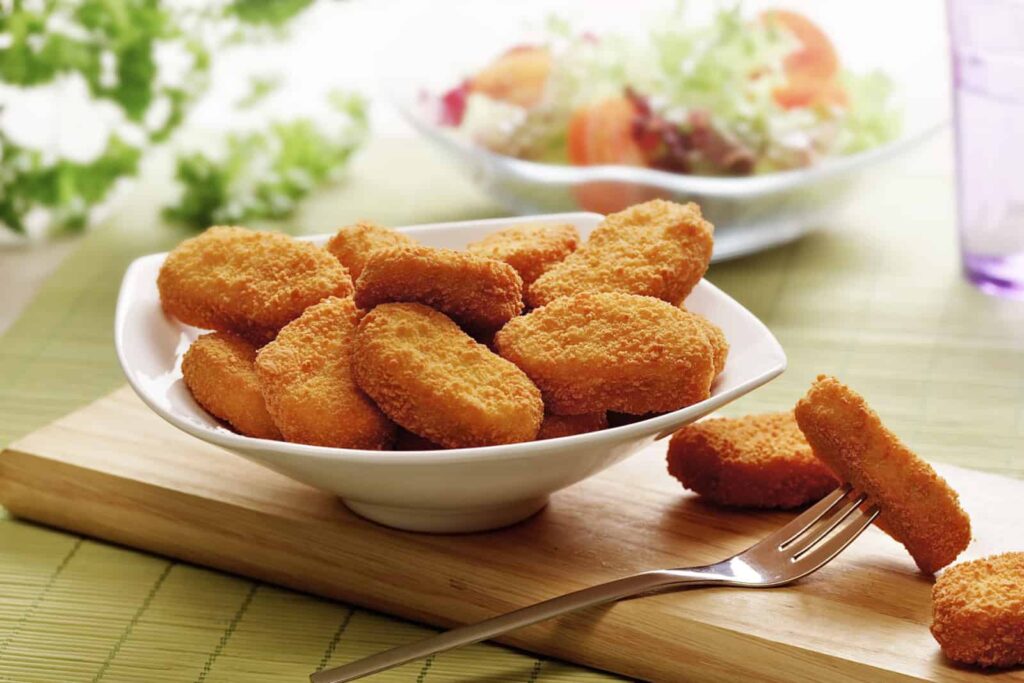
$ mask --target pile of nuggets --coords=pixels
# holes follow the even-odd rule
[[[724,368],[729,345],[720,329],[682,304],[709,266],[714,232],[696,205],[654,200],[607,217],[583,243],[573,225],[527,224],[500,230],[459,251],[422,246],[408,236],[366,221],[343,228],[323,247],[278,234],[220,226],[182,243],[167,256],[157,281],[164,312],[186,324],[210,330],[195,341],[181,360],[184,381],[201,407],[243,435],[322,446],[361,449],[474,448],[579,434],[608,427],[608,413],[640,416],[676,410],[708,398],[713,380]]]
[[[738,418],[714,418],[686,426],[673,435],[667,454],[669,473],[713,504],[750,508],[793,508],[817,501],[841,483],[849,484],[879,508],[878,526],[906,548],[924,574],[935,574],[952,563],[971,542],[971,522],[952,487],[890,431],[861,396],[832,376],[819,376],[793,410]],[[933,619],[931,631],[947,657],[961,663],[995,667],[1024,665],[1024,552],[1011,552],[954,565],[938,576],[932,591]]]

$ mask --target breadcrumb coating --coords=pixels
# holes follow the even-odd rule
[[[958,494],[928,464],[909,449],[883,425],[879,417],[860,396],[833,377],[820,374],[806,396],[798,402],[795,411],[797,421],[814,452],[837,476],[868,496],[880,509],[878,525],[906,547],[922,571],[931,574],[952,562],[967,546],[971,538],[970,520],[959,504]]]
[[[254,365],[257,348],[244,339],[231,333],[216,332],[203,335],[196,339],[183,356],[181,367],[184,382],[202,408],[246,436],[268,439],[281,439],[281,435],[271,419],[260,391]]]
[[[682,205],[662,200],[652,200],[610,215],[593,231],[585,244],[541,275],[527,289],[526,302],[532,307],[542,306],[562,297],[583,292],[618,292],[656,297],[673,304],[681,303],[705,273],[711,257],[713,241],[713,225],[702,218],[699,207],[693,203]]]
[[[839,482],[827,467],[815,457],[797,425],[793,413],[789,411],[748,416],[740,418],[720,418],[704,420],[684,427],[673,435],[667,452],[668,471],[686,487],[715,503],[729,506],[759,508],[795,508],[817,501],[838,486]]]
[[[411,237],[371,221],[361,221],[342,228],[328,241],[325,248],[345,266],[354,281],[358,278],[371,255],[379,250],[401,246],[413,245],[417,242]]]
[[[377,450],[388,448],[394,440],[395,427],[356,385],[351,373],[351,353],[353,337],[362,314],[355,306],[351,298],[332,297],[306,310],[303,315],[282,329],[275,340],[260,350],[256,360],[256,369],[269,412],[286,440],[305,444],[330,447]]]
[[[534,440],[544,415],[540,392],[522,371],[467,335],[447,316],[420,303],[397,303],[378,305],[360,322],[353,349],[353,372],[359,385],[391,419],[404,428],[439,445],[450,448],[485,446]]]
[[[596,412],[567,416],[546,414],[536,438],[542,440],[575,435],[601,430],[608,427],[608,421],[606,412]]]
[[[512,266],[522,278],[524,286],[528,286],[553,265],[562,261],[578,247],[579,233],[572,224],[524,224],[510,227],[491,234],[481,240],[467,245],[467,251],[504,262]]]
[[[948,658],[958,662],[989,667],[1008,667],[1024,665],[1024,552],[1010,552],[954,565],[938,577],[932,591],[933,617],[931,632]]]
[[[238,333],[258,344],[268,341],[285,325],[299,316],[307,308],[330,296],[349,296],[353,290],[353,283],[344,267],[321,247],[277,233],[258,232],[239,227],[216,226],[195,237],[184,241],[169,253],[160,271],[157,282],[164,311],[186,324],[201,328]]]
[[[584,293],[560,298],[508,323],[495,337],[495,346],[500,354],[520,367],[540,388],[548,411],[562,416],[612,410],[632,414],[673,411],[708,398],[714,374],[714,350],[702,325],[693,314],[655,298],[622,293]]]
[[[690,312],[702,326],[713,348],[715,373],[716,376],[725,370],[730,346],[722,329],[702,315]]]
[[[425,304],[447,315],[471,334],[483,336],[491,334],[522,311],[522,280],[511,265],[482,256],[452,250],[414,246],[386,249],[373,254],[363,270],[356,284],[355,302],[361,307],[368,310],[379,304],[397,302],[413,302]]]

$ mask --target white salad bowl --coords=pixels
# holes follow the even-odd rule
[[[511,211],[524,214],[581,210],[580,195],[595,196],[595,191],[629,199],[630,204],[657,198],[700,204],[703,213],[717,228],[712,261],[721,262],[790,242],[827,223],[828,216],[854,193],[859,182],[873,171],[878,164],[901,153],[926,140],[946,125],[940,121],[871,150],[822,161],[808,168],[746,177],[715,177],[678,174],[655,169],[611,165],[582,167],[535,162],[498,154],[466,140],[447,129],[432,123],[429,108],[419,101],[396,100],[402,115],[423,135],[441,149],[480,187]]]
[[[542,441],[476,448],[428,451],[374,451],[319,447],[246,437],[232,432],[198,406],[181,379],[180,358],[200,332],[163,314],[155,281],[166,254],[154,254],[137,259],[128,268],[120,292],[115,319],[115,343],[119,361],[132,388],[153,411],[183,431],[302,482],[337,495],[357,514],[385,525],[414,531],[465,532],[496,528],[524,519],[542,508],[552,493],[593,475],[778,376],[786,368],[786,355],[770,331],[748,310],[707,281],[701,281],[686,301],[687,307],[704,315],[722,328],[731,346],[726,368],[714,383],[709,399],[680,410],[597,432]],[[578,213],[484,220],[398,228],[425,245],[457,249],[493,231],[524,221],[573,223],[584,237],[603,219],[599,214]],[[329,235],[308,238],[322,245]]]

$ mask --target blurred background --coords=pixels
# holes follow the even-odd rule
[[[586,202],[585,177],[550,177],[551,163],[508,164],[507,149],[487,152],[488,130],[512,125],[498,117],[468,133],[442,124],[425,103],[439,99],[515,46],[561,43],[570,69],[589,69],[609,82],[578,86],[562,100],[589,103],[623,84],[641,90],[667,55],[665,33],[677,44],[700,39],[735,14],[753,26],[772,3],[634,2],[626,13],[618,3],[598,1],[497,3],[330,0],[201,3],[184,0],[101,2],[67,1],[7,4],[0,28],[0,147],[0,259],[8,295],[0,305],[0,321],[9,320],[37,283],[89,229],[113,223],[150,233],[197,230],[213,223],[240,223],[301,233],[324,232],[361,217],[401,225],[503,214],[571,210]],[[836,222],[835,209],[881,160],[894,157],[903,163],[919,144],[943,145],[942,162],[951,159],[948,142],[934,134],[949,121],[948,62],[944,12],[938,3],[923,0],[884,7],[787,3],[787,9],[808,16],[831,39],[844,71],[865,81],[880,75],[884,87],[866,90],[855,105],[868,116],[886,117],[887,131],[857,144],[856,154],[829,152],[806,164],[809,173],[770,187],[775,169],[762,168],[757,178],[717,179],[655,170],[656,178],[627,176],[627,192],[606,182],[591,189],[613,200],[582,207],[605,211],[652,195],[699,201],[719,228],[716,258],[753,252]],[[719,26],[715,46],[689,49],[716,59],[749,47]],[[605,35],[604,53],[580,56],[579,41]],[[776,139],[803,133],[800,109]],[[703,87],[727,92],[734,86],[727,71]],[[636,165],[612,154],[586,163]],[[659,89],[670,96],[685,89],[670,82]],[[565,130],[564,113],[561,118],[540,131]],[[768,120],[756,112],[740,124]],[[868,120],[859,131],[884,124]]]

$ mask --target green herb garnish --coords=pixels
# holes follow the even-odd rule
[[[124,123],[111,133],[101,154],[86,163],[73,162],[48,149],[29,148],[11,136],[15,133],[0,129],[0,228],[25,234],[33,214],[57,230],[81,230],[87,225],[93,208],[104,201],[120,178],[136,175],[143,152],[169,139],[181,126],[193,104],[208,89],[211,55],[234,41],[283,36],[289,22],[317,0],[224,0],[209,4],[159,0],[0,0],[0,83],[10,87],[7,97],[19,97],[14,88],[38,88],[68,78],[81,78],[93,99],[113,103],[123,115]],[[261,143],[237,135],[232,145],[240,147],[251,142],[265,147],[264,155],[297,148],[308,134],[298,122],[269,131]],[[167,47],[187,57],[189,62],[175,70],[181,77],[170,83],[163,73],[157,51]],[[249,108],[264,99],[277,87],[279,78],[254,78],[252,90],[238,105]],[[195,160],[192,169],[178,169],[190,178],[193,194],[199,193],[198,179],[217,175]],[[300,182],[275,182],[284,197],[294,197]],[[277,194],[268,191],[270,205],[277,203]],[[240,149],[231,153],[238,158],[246,156]],[[228,185],[238,182],[233,174]]]
[[[229,135],[221,155],[199,151],[178,155],[176,162],[176,178],[183,188],[179,202],[164,209],[165,217],[199,229],[218,224],[240,224],[254,220],[284,218],[293,212],[298,202],[319,186],[337,176],[367,136],[368,124],[365,102],[357,96],[333,93],[330,100],[341,121],[335,126],[320,125],[308,118],[273,123],[265,130]]]

